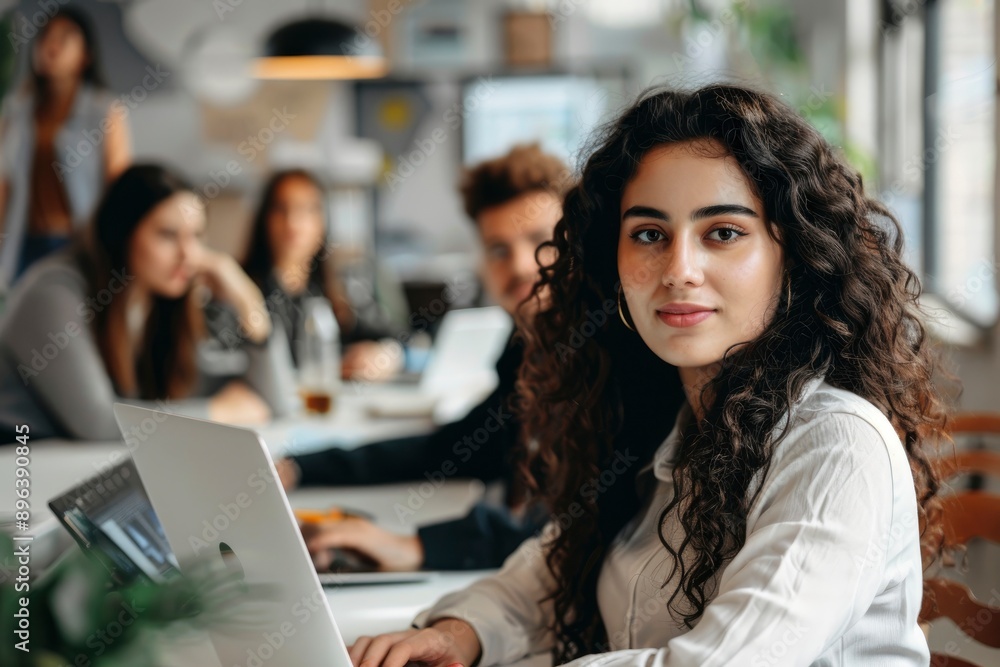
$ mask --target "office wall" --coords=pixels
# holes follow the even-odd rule
[[[213,176],[236,159],[241,170],[218,195],[219,201],[233,197],[226,210],[253,205],[250,194],[278,158],[306,154],[319,145],[320,158],[350,143],[354,122],[354,100],[350,84],[317,83],[312,94],[328,96],[322,124],[296,137],[287,132],[249,161],[232,142],[220,142],[205,130],[205,107],[226,107],[201,99],[188,73],[220,69],[219,58],[201,52],[206,39],[218,50],[236,42],[251,53],[275,24],[317,6],[305,0],[277,3],[266,0],[221,1],[177,0],[135,3],[125,10],[115,3],[84,0],[80,4],[94,13],[104,44],[104,63],[112,87],[125,93],[141,83],[148,65],[163,73],[163,81],[129,108],[137,159],[160,159],[179,166],[196,184],[214,193]],[[636,90],[654,82],[690,84],[699,80],[698,69],[719,64],[709,55],[726,46],[709,31],[693,32],[678,41],[664,24],[630,31],[594,27],[587,21],[582,3],[560,3],[554,30],[554,66],[578,68],[588,63],[632,62]],[[464,219],[453,190],[460,171],[460,143],[457,132],[446,126],[447,139],[414,173],[394,189],[381,189],[379,220],[380,229],[415,235],[423,249],[432,253],[464,252],[474,247],[474,231]],[[502,70],[499,18],[507,0],[480,0],[465,3],[468,44],[462,64],[449,70],[417,71],[432,78],[427,90],[432,106],[415,136],[427,137],[442,124],[442,114],[459,99],[456,77]],[[810,46],[817,87],[839,91],[846,89],[839,63],[843,61],[844,4],[810,0],[795,4],[802,38]],[[335,0],[323,4],[324,10],[361,24],[372,17],[366,0]],[[39,11],[37,1],[22,0],[20,4],[28,13]],[[250,135],[254,130],[252,116],[241,119]],[[401,20],[396,16],[390,28],[402,32]],[[243,97],[256,94],[252,84]]]

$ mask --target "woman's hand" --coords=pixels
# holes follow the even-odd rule
[[[410,630],[371,637],[360,637],[348,650],[353,664],[357,667],[364,663],[373,667],[402,667],[411,662],[418,662],[433,667],[470,667],[478,661],[481,655],[481,646],[473,628],[465,622],[454,618],[437,620],[431,627],[421,630]]]
[[[258,344],[267,339],[271,330],[271,322],[262,293],[233,257],[225,253],[204,248],[200,256],[198,268],[200,274],[215,297],[232,305],[235,309],[242,329],[249,340]]]
[[[332,559],[331,550],[335,548],[349,548],[361,553],[377,563],[379,569],[386,571],[411,571],[419,569],[423,563],[424,555],[422,544],[417,536],[406,536],[396,534],[379,527],[365,519],[350,517],[344,519],[302,525],[303,537],[318,570],[322,571],[328,569]]]
[[[403,368],[405,356],[401,345],[392,339],[381,341],[362,341],[348,346],[344,353],[342,361],[342,378],[347,379],[353,379],[372,382],[386,380],[397,374]]]
[[[236,424],[265,424],[272,418],[270,409],[264,400],[255,392],[243,382],[239,380],[233,380],[227,384],[209,400],[209,418],[214,421]]]

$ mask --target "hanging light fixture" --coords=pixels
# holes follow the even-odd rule
[[[293,21],[275,30],[266,41],[263,56],[257,59],[254,69],[255,77],[262,79],[296,79],[301,80],[362,79],[383,77],[388,71],[388,64],[377,41],[341,22],[331,19],[314,17]]]

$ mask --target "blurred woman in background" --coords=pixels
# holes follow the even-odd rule
[[[112,103],[112,97],[104,90],[93,29],[85,16],[72,8],[63,7],[42,28],[33,45],[30,77],[22,93],[11,97],[0,122],[0,230],[6,237],[0,247],[0,289],[10,284],[31,263],[68,242],[74,230],[82,227],[91,215],[105,185],[115,179],[131,162],[131,146],[124,105]]]
[[[0,424],[29,424],[32,438],[65,437],[91,440],[118,440],[120,435],[113,416],[112,403],[122,401],[230,423],[260,423],[285,413],[293,391],[284,333],[273,329],[261,293],[232,257],[208,249],[202,242],[205,225],[204,207],[188,184],[162,166],[131,166],[112,184],[100,204],[88,235],[75,245],[36,264],[13,289],[0,330]],[[210,331],[206,326],[205,309],[231,309],[238,331]],[[225,350],[220,340],[242,339],[240,350]]]
[[[345,378],[360,377],[366,380],[387,379],[403,368],[403,347],[393,338],[391,329],[362,319],[355,313],[336,275],[332,260],[332,247],[328,242],[323,186],[313,174],[301,169],[292,169],[275,173],[266,184],[254,221],[250,246],[244,268],[264,293],[272,317],[281,322],[290,339],[292,359],[297,361],[296,341],[300,338],[302,302],[309,297],[327,297],[340,329],[340,339],[343,350],[342,374]]]

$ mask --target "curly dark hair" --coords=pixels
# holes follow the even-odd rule
[[[516,145],[505,155],[478,163],[464,171],[459,187],[464,209],[470,220],[475,221],[483,210],[503,204],[523,194],[534,192],[547,191],[561,199],[573,183],[574,175],[560,159],[543,151],[538,143]]]
[[[581,505],[585,516],[558,531],[547,545],[546,564],[556,583],[548,598],[553,602],[556,664],[605,648],[607,634],[597,609],[596,582],[611,541],[639,507],[634,500],[623,505],[609,495],[587,498],[577,492],[598,475],[614,452],[609,435],[623,409],[609,386],[617,344],[644,344],[615,317],[571,354],[553,354],[592,313],[618,294],[619,278],[617,263],[621,196],[645,154],[655,147],[680,142],[713,142],[736,160],[764,206],[765,217],[778,228],[771,233],[783,248],[785,268],[792,285],[790,300],[783,290],[775,315],[757,339],[729,348],[719,371],[703,390],[704,415],[699,423],[683,425],[673,473],[675,497],[660,513],[659,536],[675,565],[665,581],[679,573],[679,585],[666,603],[675,619],[691,628],[711,599],[713,577],[744,545],[747,513],[755,498],[752,479],[768,470],[782,418],[810,380],[820,377],[873,403],[887,416],[902,440],[911,464],[919,507],[925,566],[940,552],[940,533],[931,499],[940,485],[922,446],[943,436],[947,418],[946,402],[932,383],[940,359],[926,338],[918,303],[920,281],[901,259],[903,241],[899,224],[887,208],[865,194],[861,176],[800,116],[769,95],[740,87],[713,85],[689,92],[651,89],[603,130],[576,186],[567,195],[552,243],[558,257],[544,268],[535,291],[547,289],[553,306],[536,314],[531,326],[521,328],[527,346],[518,381],[518,407],[526,442],[536,443],[524,453],[521,469],[556,514]],[[667,517],[679,522],[686,536],[677,550],[664,537]]]

